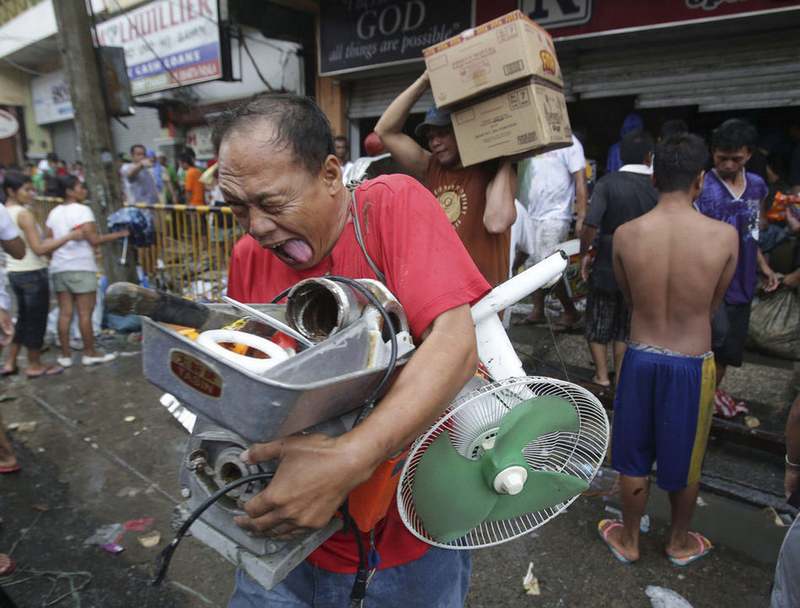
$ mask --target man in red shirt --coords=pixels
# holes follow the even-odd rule
[[[437,418],[475,371],[477,360],[475,336],[469,306],[490,289],[434,198],[421,184],[407,176],[389,175],[362,184],[354,193],[367,253],[386,278],[386,284],[404,307],[417,348],[373,412],[359,426],[339,437],[304,435],[252,446],[242,457],[251,463],[279,459],[278,472],[265,490],[246,504],[247,516],[236,519],[243,528],[282,540],[328,524],[351,490],[369,478],[376,467],[407,446]],[[284,289],[305,278],[333,274],[357,278],[377,278],[358,243],[351,219],[351,198],[342,181],[329,124],[317,106],[308,98],[268,93],[225,115],[215,129],[215,142],[219,151],[219,187],[246,234],[237,244],[232,255],[228,290],[230,297],[250,303],[269,302]],[[467,592],[470,568],[468,553],[431,548],[414,537],[404,527],[393,503],[384,519],[363,540],[378,568],[367,589],[366,604],[384,607],[462,606]],[[347,606],[359,560],[354,534],[336,533],[274,589],[268,592],[240,570],[230,606]]]

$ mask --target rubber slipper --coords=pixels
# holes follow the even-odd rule
[[[18,368],[14,368],[10,370],[4,369],[0,370],[0,376],[5,377],[18,374],[19,373],[19,369]]]
[[[713,549],[713,544],[705,537],[701,534],[696,532],[689,532],[688,534],[697,541],[699,548],[699,552],[682,558],[675,557],[667,554],[669,561],[674,565],[680,567],[684,567],[708,555]]]
[[[633,564],[635,560],[631,560],[623,556],[608,540],[608,535],[611,530],[624,525],[621,521],[617,520],[603,519],[598,523],[597,527],[598,533],[614,557],[621,563],[627,565]]]
[[[53,365],[49,366],[39,373],[31,374],[27,372],[25,374],[28,379],[33,379],[40,378],[44,376],[53,376],[58,375],[64,372],[64,368],[59,365]]]
[[[8,466],[0,466],[0,474],[10,474],[15,473],[21,471],[21,466],[18,464]]]
[[[16,563],[12,557],[5,554],[0,554],[0,577],[8,576],[14,572],[16,568]]]

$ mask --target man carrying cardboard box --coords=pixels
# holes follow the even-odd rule
[[[417,127],[417,135],[428,141],[428,151],[402,131],[411,109],[430,85],[427,70],[389,105],[374,129],[392,156],[403,169],[421,181],[436,197],[478,268],[491,285],[495,286],[507,278],[510,252],[510,228],[516,217],[514,194],[516,187],[516,176],[510,161],[491,161],[468,167],[463,167],[454,134],[449,112],[432,108],[428,111],[424,122]]]

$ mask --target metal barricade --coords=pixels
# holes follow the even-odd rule
[[[153,213],[156,231],[156,243],[150,247],[137,249],[138,261],[150,285],[193,299],[207,301],[219,301],[227,286],[227,274],[233,245],[243,233],[235,219],[229,207],[190,206],[136,203],[131,206],[148,210]]]
[[[220,301],[227,286],[227,277],[231,253],[234,244],[243,234],[229,207],[220,207],[135,203],[129,206],[148,210],[153,214],[156,232],[155,244],[149,247],[137,249],[137,264],[141,267],[150,286],[200,301]],[[54,207],[62,202],[62,198],[38,196],[31,208],[38,224],[44,228],[47,217]],[[100,232],[106,232],[105,227],[98,227]]]

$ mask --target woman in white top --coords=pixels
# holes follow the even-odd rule
[[[4,376],[18,373],[17,358],[22,346],[27,348],[28,364],[24,374],[29,378],[60,374],[64,369],[57,365],[45,366],[41,360],[41,350],[43,345],[49,309],[49,285],[46,258],[40,257],[52,252],[70,240],[83,238],[80,230],[70,231],[60,238],[43,240],[33,214],[25,207],[32,202],[36,192],[30,177],[18,172],[7,172],[3,184],[6,196],[6,209],[19,230],[26,247],[23,259],[9,258],[7,262],[8,280],[16,296],[18,309],[14,337],[5,363],[0,374]]]
[[[88,205],[83,204],[89,193],[77,177],[70,175],[58,178],[60,194],[65,201],[53,209],[46,220],[47,238],[60,238],[76,229],[81,230],[83,239],[70,242],[55,251],[50,262],[50,273],[57,296],[59,308],[58,331],[62,353],[57,361],[62,367],[72,366],[72,355],[69,343],[69,331],[73,310],[77,308],[79,327],[84,346],[83,365],[91,365],[108,362],[116,358],[116,353],[101,353],[95,350],[94,338],[91,317],[96,302],[97,270],[94,247],[127,236],[127,230],[99,236],[93,213]]]

